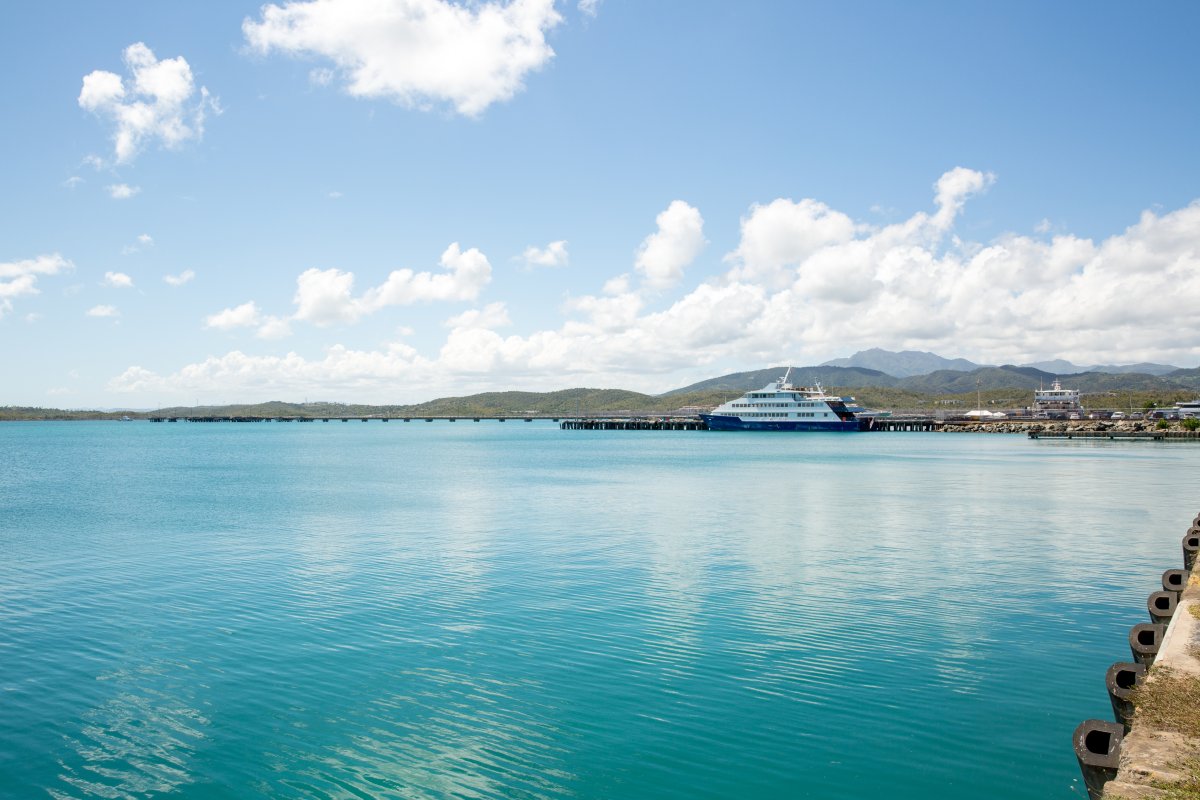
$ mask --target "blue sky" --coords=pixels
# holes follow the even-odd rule
[[[1200,335],[1188,321],[1200,298],[1199,54],[1192,41],[1200,16],[1196,3],[691,3],[391,0],[321,0],[289,3],[42,2],[11,7],[0,29],[3,110],[0,165],[0,403],[78,407],[314,399],[397,403],[508,388],[623,387],[655,392],[728,371],[824,361],[868,347],[927,350],[993,364],[1065,357],[1082,364],[1148,360],[1200,364]]]

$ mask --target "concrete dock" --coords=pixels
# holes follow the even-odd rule
[[[1196,555],[1200,548],[1200,514],[1182,539],[1184,569],[1170,569],[1161,574],[1162,591],[1153,591],[1146,604],[1152,622],[1134,625],[1129,634],[1129,646],[1136,662],[1119,662],[1110,667],[1107,681],[1116,723],[1093,719],[1083,722],[1075,731],[1075,747],[1090,800],[1181,800],[1200,797],[1200,574],[1195,570]]]

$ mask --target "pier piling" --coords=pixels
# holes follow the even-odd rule
[[[1105,680],[1114,714],[1114,719],[1123,726],[1126,732],[1130,731],[1134,710],[1132,698],[1134,690],[1141,684],[1146,674],[1146,667],[1141,664],[1129,662],[1116,662],[1108,669]]]
[[[1118,770],[1121,746],[1125,730],[1122,725],[1096,719],[1089,719],[1079,724],[1074,734],[1074,748],[1089,796],[1093,800],[1101,800],[1105,783],[1116,777]]]
[[[1153,663],[1161,645],[1166,629],[1166,625],[1149,623],[1140,623],[1131,628],[1128,638],[1129,644],[1134,661],[1149,667]]]

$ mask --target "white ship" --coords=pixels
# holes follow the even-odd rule
[[[1072,413],[1082,414],[1084,410],[1080,400],[1080,392],[1076,389],[1065,389],[1061,387],[1060,381],[1056,379],[1050,389],[1039,388],[1035,393],[1034,402],[1034,413],[1042,413],[1050,415],[1068,415]]]
[[[853,397],[841,397],[827,394],[818,383],[813,388],[797,387],[787,382],[792,368],[788,368],[784,376],[760,390],[749,392],[739,398],[716,407],[712,412],[700,415],[711,430],[802,431],[855,431],[860,429],[860,415],[866,410],[857,405]]]

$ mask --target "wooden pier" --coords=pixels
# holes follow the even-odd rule
[[[639,416],[635,417],[591,418],[564,419],[559,426],[564,430],[691,430],[702,431],[710,429],[700,417],[668,417]],[[943,423],[932,417],[870,417],[860,420],[862,432],[927,432],[940,430]]]
[[[560,429],[566,430],[708,430],[707,424],[698,417],[622,417],[620,418],[586,418],[566,419],[560,422]]]
[[[386,422],[393,421],[409,422],[414,421],[423,421],[427,422],[442,421],[455,422],[459,420],[470,420],[476,422],[491,420],[502,422],[511,420],[516,421],[532,422],[536,419],[541,419],[559,422],[560,417],[538,416],[351,416],[316,417],[282,416],[190,416],[180,417],[152,416],[147,418],[152,422],[177,422],[181,421],[207,423],[231,422],[238,423],[267,422],[289,423],[324,422],[337,421],[344,422],[359,421],[363,422],[376,421]]]
[[[341,416],[319,417],[281,416],[238,416],[194,415],[190,416],[152,416],[148,418],[151,422],[234,423],[254,423],[371,422],[423,422],[492,421],[496,422],[547,420],[558,424],[562,430],[661,430],[706,431],[709,427],[699,416],[657,416],[587,417],[565,418],[535,415],[507,416],[452,416],[446,415],[424,416]],[[943,423],[931,417],[877,417],[861,419],[863,431],[886,432],[924,432],[941,430]]]
[[[861,430],[872,432],[926,432],[939,431],[945,423],[933,417],[907,416],[896,416],[894,417],[870,417],[860,418]]]

